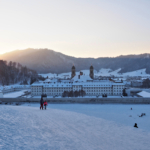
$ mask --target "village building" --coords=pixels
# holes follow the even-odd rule
[[[71,78],[69,79],[65,79],[55,78],[49,79],[49,78],[42,82],[34,82],[31,86],[31,95],[34,96],[42,96],[40,95],[45,94],[48,96],[62,96],[63,92],[66,91],[78,91],[82,90],[85,91],[87,97],[88,96],[101,96],[104,94],[111,96],[115,95],[117,96],[121,96],[125,87],[125,83],[124,85],[123,81],[115,81],[110,79],[104,80],[94,79],[94,70],[93,66],[90,66],[89,72],[89,76],[82,74],[84,73],[76,74],[75,70],[75,66],[73,66],[72,69]]]

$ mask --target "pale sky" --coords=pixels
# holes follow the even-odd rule
[[[150,0],[0,0],[0,53],[4,53],[13,50],[31,48],[47,48],[69,55],[77,57],[103,57],[108,56],[112,57],[120,55],[131,54],[150,53]]]

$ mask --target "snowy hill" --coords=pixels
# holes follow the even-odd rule
[[[121,68],[114,71],[113,71],[110,69],[105,69],[103,68],[98,71],[94,70],[94,75],[97,76],[109,76],[124,77],[130,76],[132,77],[137,76],[146,77],[150,77],[150,74],[148,74],[146,73],[146,69],[142,69],[130,72],[123,73],[119,73],[121,70]],[[53,73],[43,74],[38,74],[44,77],[48,77],[47,76],[50,78],[54,77],[65,78],[70,78],[71,76],[71,72],[67,72],[69,73],[54,74]],[[82,74],[89,75],[89,70],[80,70],[84,73]],[[76,74],[78,74],[81,72],[77,71]]]
[[[124,77],[129,76],[133,77],[136,76],[149,76],[150,78],[150,74],[148,74],[146,73],[146,69],[142,69],[130,72],[122,73],[118,73],[122,70],[120,69],[122,68],[118,69],[114,71],[113,71],[110,69],[102,69],[96,74],[94,75],[103,76],[112,76],[110,75],[116,76],[120,76]]]
[[[22,106],[0,105],[0,149],[9,150],[18,150],[20,149],[25,150],[29,150],[33,149],[38,150],[44,149],[45,150],[51,149],[49,150],[149,150],[150,144],[149,140],[150,138],[150,110],[148,105],[109,105],[79,104],[49,104],[47,110],[39,110],[39,104],[34,104],[28,103]],[[146,113],[146,116],[141,117],[137,116],[142,113]],[[139,128],[133,128],[135,122]],[[132,106],[133,110],[129,110]]]

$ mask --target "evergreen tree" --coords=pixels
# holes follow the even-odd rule
[[[78,97],[78,91],[75,91],[74,94],[75,97]]]
[[[81,90],[81,95],[82,97],[86,95],[86,92],[83,90]]]
[[[0,60],[0,84],[5,85],[13,84],[18,82],[22,82],[22,84],[27,84],[27,79],[28,81],[31,77],[38,78],[38,73],[37,75],[36,71],[29,69],[26,67],[21,66],[21,64],[14,62],[10,61],[8,64],[7,61]]]
[[[125,90],[127,89],[125,87],[123,90],[123,96],[127,96],[127,94]]]
[[[148,78],[144,80],[143,83],[142,87],[145,88],[150,88],[150,78],[149,80]]]
[[[74,95],[73,91],[71,91],[68,93],[68,97],[73,97]]]

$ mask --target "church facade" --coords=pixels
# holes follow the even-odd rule
[[[40,96],[43,94],[47,94],[47,96],[62,96],[63,92],[66,91],[75,91],[84,90],[87,96],[101,96],[104,94],[108,95],[109,96],[121,96],[125,87],[125,85],[122,81],[118,82],[116,82],[112,80],[102,80],[94,79],[94,70],[93,66],[90,66],[89,73],[89,75],[85,75],[81,73],[77,74],[76,75],[75,66],[73,66],[71,72],[71,78],[69,79],[54,78],[48,79],[42,82],[36,82],[31,85],[31,95],[34,96]]]

